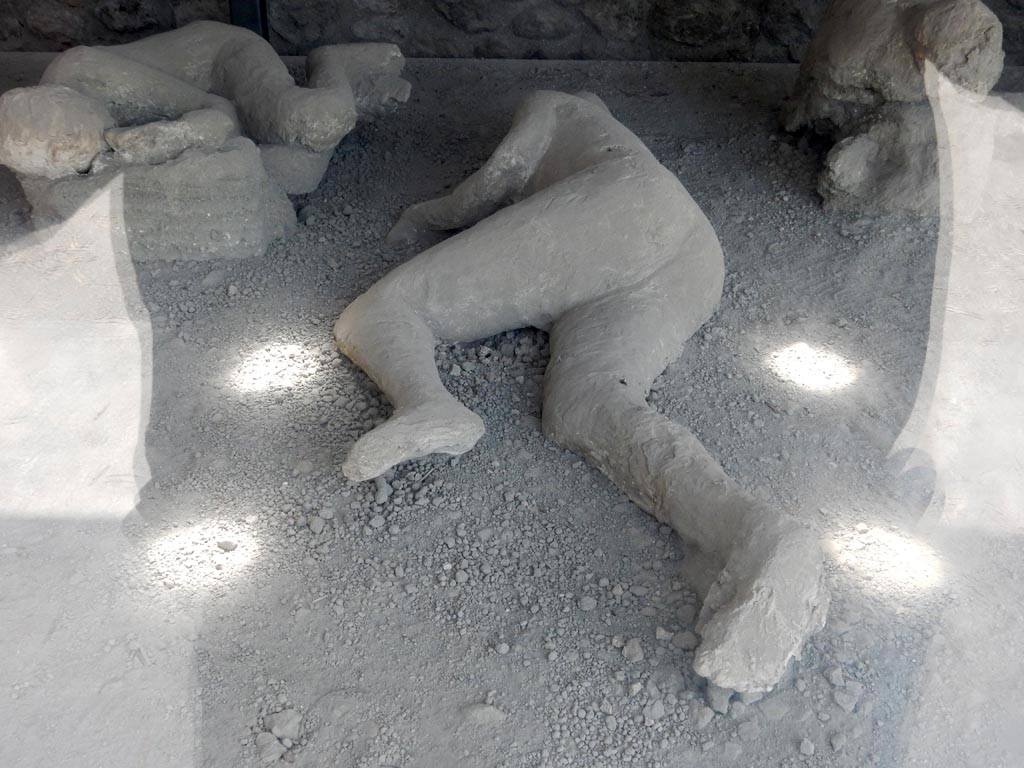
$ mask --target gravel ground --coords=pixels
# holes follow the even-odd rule
[[[913,403],[926,347],[937,222],[900,216],[866,217],[823,210],[813,188],[821,149],[778,133],[776,109],[796,72],[789,66],[411,60],[412,101],[389,119],[363,125],[339,147],[321,190],[296,199],[300,230],[259,259],[237,262],[148,263],[137,266],[138,288],[152,328],[152,399],[144,447],[153,478],[137,511],[124,520],[0,518],[0,683],[7,737],[0,746],[0,764],[26,766],[254,766],[277,758],[297,765],[420,768],[450,765],[519,767],[1018,766],[1020,736],[1020,547],[1012,538],[944,538],[919,528],[927,490],[895,482],[887,454]],[[382,238],[405,205],[439,194],[476,168],[503,136],[520,95],[534,88],[595,91],[680,179],[716,226],[729,270],[721,309],[655,384],[650,401],[665,414],[688,424],[737,480],[769,501],[813,520],[830,542],[829,581],[835,597],[828,623],[776,691],[757,700],[707,690],[692,669],[695,615],[711,575],[703,562],[580,458],[553,445],[538,431],[547,335],[527,330],[436,350],[445,385],[486,421],[487,436],[463,458],[412,461],[378,482],[349,484],[338,469],[353,440],[388,416],[389,406],[365,376],[334,350],[330,325],[346,304],[408,255],[386,249]],[[24,201],[11,174],[0,169],[0,239],[10,251],[31,238]],[[779,350],[828,350],[840,366],[818,389],[803,387]]]

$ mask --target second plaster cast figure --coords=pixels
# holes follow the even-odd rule
[[[394,416],[356,442],[343,467],[350,480],[370,479],[407,460],[433,453],[460,454],[472,448],[484,431],[482,419],[459,403],[442,385],[432,354],[436,340],[466,342],[528,325],[550,331],[551,357],[544,382],[543,429],[552,440],[586,456],[628,494],[635,503],[724,564],[704,603],[697,626],[702,638],[694,669],[717,685],[740,691],[764,691],[776,684],[808,636],[822,627],[828,604],[818,535],[794,517],[763,506],[733,482],[689,430],[659,414],[645,402],[652,382],[716,308],[724,282],[723,254],[711,224],[674,175],[593,95],[537,91],[519,107],[511,130],[484,166],[446,196],[410,207],[389,234],[390,242],[416,242],[429,233],[465,229],[393,270],[345,309],[333,329],[340,349],[371,376],[395,405]]]

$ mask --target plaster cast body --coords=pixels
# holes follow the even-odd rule
[[[195,22],[179,29],[120,46],[73,48],[57,56],[43,74],[40,86],[14,89],[0,96],[0,161],[18,173],[36,216],[68,217],[78,203],[96,193],[120,171],[127,176],[126,224],[132,232],[131,249],[135,259],[241,257],[262,253],[271,240],[293,229],[296,218],[286,195],[312,192],[319,185],[339,141],[353,129],[360,114],[378,114],[409,97],[410,84],[398,77],[405,62],[396,46],[385,43],[329,46],[313,51],[307,59],[308,87],[299,87],[269,43],[248,30],[215,22]]]
[[[788,516],[763,508],[735,484],[686,428],[661,416],[645,402],[652,381],[713,312],[721,295],[724,271],[722,251],[710,223],[672,173],[593,96],[540,91],[523,102],[511,130],[485,165],[447,196],[410,207],[388,237],[393,243],[413,242],[433,232],[464,229],[389,273],[345,310],[334,327],[339,348],[370,375],[395,404],[394,416],[355,443],[343,468],[355,481],[375,477],[402,461],[435,452],[458,454],[469,450],[483,434],[483,422],[444,390],[433,360],[435,340],[468,341],[528,325],[551,331],[551,358],[546,374],[543,414],[544,433],[562,445],[584,454],[644,509],[725,563],[705,601],[698,626],[704,637],[695,661],[696,670],[720,686],[747,691],[771,689],[810,633],[821,627],[829,599],[822,583],[821,553],[815,533]]]
[[[1003,67],[1002,28],[997,17],[979,0],[832,0],[804,59],[793,94],[783,110],[787,130],[809,129],[827,135],[836,143],[829,154],[818,187],[825,201],[838,207],[886,211],[899,209],[933,214],[938,207],[938,164],[935,127],[928,98],[923,64],[930,62],[940,76],[970,92],[986,95],[998,80]]]

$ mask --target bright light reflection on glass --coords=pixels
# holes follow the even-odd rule
[[[315,372],[317,359],[314,352],[298,344],[273,344],[258,349],[247,355],[239,366],[233,373],[231,379],[234,386],[242,391],[255,392],[292,387]]]
[[[943,571],[941,559],[933,549],[926,544],[895,532],[874,528],[836,542],[839,562],[850,566],[875,590],[890,594],[922,592],[936,587],[942,580]]]
[[[187,588],[198,589],[217,583],[227,577],[236,577],[258,555],[260,547],[255,538],[225,522],[215,520],[164,532],[149,545],[146,554],[150,566],[159,578],[163,579],[168,587],[178,586]]]
[[[799,342],[776,351],[769,358],[768,365],[779,378],[810,390],[819,391],[834,391],[850,385],[856,378],[856,370],[850,363],[840,356],[825,350],[817,349],[803,342]]]

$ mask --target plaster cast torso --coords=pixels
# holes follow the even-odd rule
[[[542,122],[549,128],[518,154],[539,156],[518,195],[477,225],[456,234],[396,270],[382,282],[394,282],[401,295],[431,318],[436,335],[454,341],[467,341],[512,328],[531,326],[546,330],[565,310],[654,278],[677,282],[679,300],[688,304],[693,323],[703,323],[718,303],[724,271],[722,254],[711,225],[673,173],[664,168],[636,136],[614,119],[605,107],[586,98],[551,92],[540,92],[528,98],[517,114],[517,123]],[[483,307],[479,307],[479,270],[485,252],[489,279],[505,288]],[[476,309],[470,316],[459,310],[470,301]]]

